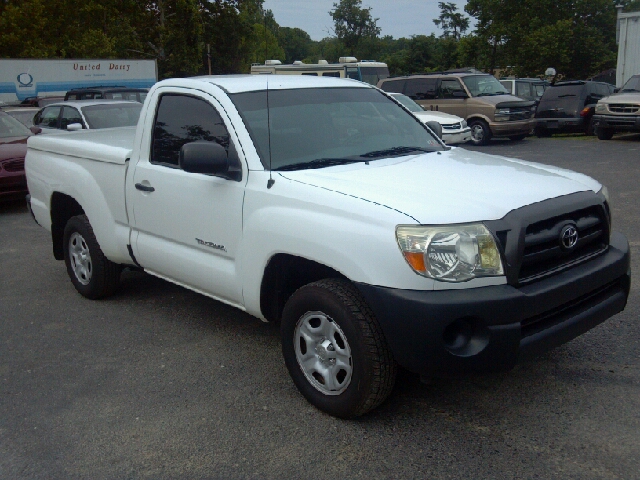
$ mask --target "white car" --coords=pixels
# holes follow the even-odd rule
[[[432,121],[438,122],[442,127],[442,140],[449,145],[465,143],[471,139],[471,130],[464,119],[460,117],[442,112],[436,111],[426,111],[419,105],[407,96],[399,93],[387,93],[412,112],[421,122],[426,123]]]
[[[73,131],[85,129],[98,129],[131,126],[136,126],[142,106],[139,102],[107,100],[85,100],[57,102],[44,107],[34,116],[32,131],[36,133],[55,133],[61,130],[68,131]]]

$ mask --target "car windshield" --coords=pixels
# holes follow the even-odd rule
[[[413,112],[424,112],[424,109],[410,98],[405,95],[401,94],[394,94],[392,97],[402,104],[408,109]]]
[[[557,98],[580,97],[585,89],[585,85],[580,83],[574,83],[572,84],[559,84],[550,86],[544,93],[543,98],[545,101],[559,99]]]
[[[230,95],[251,135],[263,165],[274,170],[290,170],[322,167],[353,162],[367,162],[386,157],[413,154],[424,151],[439,151],[445,148],[418,120],[379,90],[368,88],[308,88],[308,89],[274,90],[267,91],[247,92]]]
[[[360,70],[363,82],[368,83],[372,85],[377,85],[379,81],[385,79],[389,77],[389,72],[387,67],[371,67],[361,66]]]
[[[0,115],[0,138],[19,137],[23,137],[30,136],[31,134],[30,130],[24,125],[17,120],[6,113],[2,112]]]
[[[137,103],[115,103],[113,104],[105,104],[86,106],[82,107],[82,111],[85,117],[90,129],[97,129],[118,127],[133,126],[137,125],[142,105]]]
[[[634,76],[629,79],[624,85],[621,90],[621,92],[640,92],[640,76]]]
[[[466,76],[462,77],[462,80],[473,97],[487,96],[509,94],[510,92],[506,90],[502,84],[492,75],[474,75],[472,76]]]

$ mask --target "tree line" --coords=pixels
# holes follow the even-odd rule
[[[265,59],[278,59],[288,64],[298,59],[311,64],[322,58],[334,63],[341,56],[355,56],[360,59],[376,59],[387,63],[392,75],[410,74],[464,67],[473,67],[490,72],[506,69],[519,76],[541,76],[547,67],[553,67],[567,78],[585,78],[615,66],[617,51],[615,40],[617,3],[629,11],[640,10],[640,0],[472,0],[468,1],[462,13],[453,2],[440,2],[432,20],[441,31],[440,35],[413,35],[407,39],[382,36],[372,9],[364,6],[361,0],[338,0],[329,13],[333,20],[333,28],[323,40],[315,41],[302,29],[279,26],[272,12],[264,7],[261,0],[0,0],[0,58],[153,58],[157,60],[160,78],[208,74],[210,61],[212,74],[240,73],[249,71],[251,63],[263,63]]]

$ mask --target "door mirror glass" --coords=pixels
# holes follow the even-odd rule
[[[441,124],[435,121],[429,121],[425,124],[439,137],[437,138],[442,139],[442,128]]]
[[[179,167],[185,171],[195,173],[209,174],[219,176],[226,177],[229,170],[229,163],[226,150],[222,146],[215,142],[203,141],[197,141],[184,144],[180,149],[179,158]]]

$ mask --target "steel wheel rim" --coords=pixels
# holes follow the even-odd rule
[[[484,130],[482,126],[478,124],[476,124],[471,127],[471,132],[472,136],[475,141],[482,141],[484,138]]]
[[[89,248],[84,238],[79,233],[75,232],[70,236],[68,248],[71,266],[74,273],[78,281],[83,285],[88,285],[91,280],[93,268]]]
[[[325,395],[339,395],[347,389],[351,381],[353,368],[351,350],[346,337],[339,325],[323,312],[306,312],[297,322],[293,338],[297,362],[306,378],[312,386]]]

